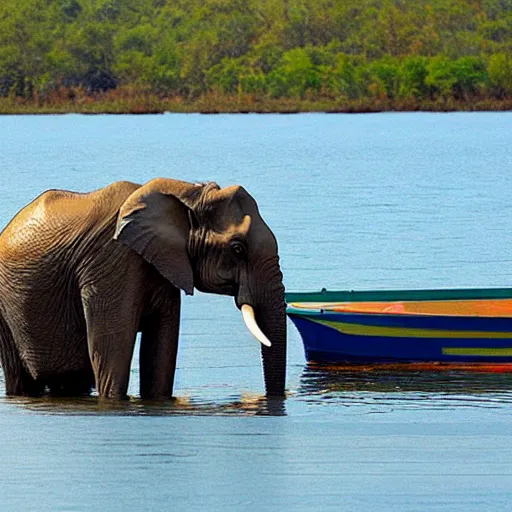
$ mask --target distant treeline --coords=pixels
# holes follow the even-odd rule
[[[0,5],[0,96],[42,99],[65,89],[73,100],[73,89],[93,93],[121,87],[162,97],[198,98],[204,95],[252,95],[271,99],[286,98],[400,101],[409,99],[469,101],[482,98],[502,100],[512,98],[512,0],[99,0],[1,0]]]

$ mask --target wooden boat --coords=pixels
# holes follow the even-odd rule
[[[468,365],[505,364],[512,371],[512,338],[512,289],[489,289],[403,290],[363,291],[326,291],[307,293],[286,293],[287,314],[300,332],[308,361],[350,364],[372,363],[408,363],[431,364],[448,363],[458,367]]]

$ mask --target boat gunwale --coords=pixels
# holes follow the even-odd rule
[[[389,305],[412,302],[458,302],[499,301],[512,300],[512,288],[488,288],[397,290],[328,291],[324,288],[319,292],[286,292],[285,297],[287,304],[287,314],[302,316],[324,316],[355,314],[363,317],[389,317],[452,318],[461,320],[477,318],[492,319],[512,319],[512,313],[504,316],[502,311],[498,311],[494,314],[486,314],[475,309],[475,313],[441,311],[388,311],[357,308],[357,303],[389,303]],[[335,309],[336,304],[340,304],[339,309]]]
[[[292,303],[309,302],[376,302],[399,301],[414,301],[461,300],[486,299],[512,299],[512,288],[457,288],[435,289],[399,289],[391,290],[387,289],[379,290],[328,290],[324,288],[322,290],[310,292],[285,292],[285,299],[288,304]]]

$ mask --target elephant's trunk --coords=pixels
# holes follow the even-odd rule
[[[261,268],[258,276],[254,281],[253,292],[256,323],[272,345],[267,347],[263,341],[261,347],[263,369],[266,392],[267,396],[283,396],[285,391],[286,369],[286,316],[284,294],[284,287],[282,283],[282,275],[276,257],[270,266],[265,265],[266,268]]]
[[[260,325],[263,331],[272,342],[272,347],[261,345],[261,350],[266,393],[269,396],[283,396],[285,391],[286,367],[286,320],[284,300],[284,295],[283,300],[277,311],[277,304],[270,312],[264,308],[259,310],[257,316]]]

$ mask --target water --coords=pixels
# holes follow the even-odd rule
[[[512,375],[502,374],[347,372],[306,365],[300,339],[293,326],[289,324],[288,395],[285,401],[267,401],[264,397],[258,344],[248,334],[231,298],[200,294],[184,299],[174,402],[147,403],[138,399],[137,354],[134,358],[128,403],[99,403],[95,397],[80,400],[6,399],[0,376],[0,510],[207,510],[214,511],[305,510],[454,511],[509,510],[512,497]],[[17,211],[47,187],[89,191],[121,178],[141,182],[157,176],[243,185],[257,198],[262,213],[278,237],[286,288],[290,290],[411,288],[511,286],[512,274],[512,113],[420,114],[287,115],[40,116],[0,117],[0,226],[4,226]]]

